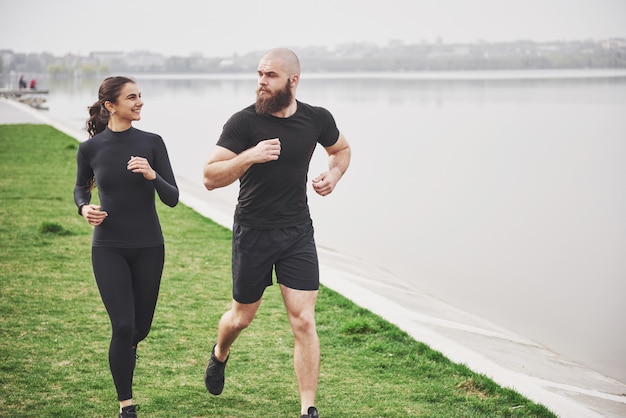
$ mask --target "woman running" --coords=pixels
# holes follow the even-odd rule
[[[150,330],[157,301],[164,262],[164,242],[155,204],[155,190],[163,203],[171,207],[177,206],[179,193],[163,139],[158,135],[138,130],[132,126],[133,121],[139,120],[143,104],[140,91],[134,81],[125,77],[109,77],[100,85],[98,100],[90,108],[86,127],[91,138],[80,144],[77,154],[77,177],[73,195],[79,212],[94,229],[92,245],[92,265],[98,289],[111,321],[112,333],[109,350],[109,363],[120,406],[119,418],[137,418],[132,396],[132,384],[136,358],[137,344],[146,338]],[[97,184],[99,204],[91,204],[92,190]]]

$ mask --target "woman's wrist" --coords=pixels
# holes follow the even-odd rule
[[[83,207],[89,204],[87,203],[81,203],[80,205],[79,203],[78,210],[78,214],[81,216],[83,216],[82,211]]]

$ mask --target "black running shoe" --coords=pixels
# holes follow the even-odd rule
[[[121,412],[120,413],[118,418],[137,418],[136,405],[131,405],[129,406],[123,407]]]
[[[214,344],[212,351],[210,360],[205,371],[204,378],[205,386],[210,393],[214,395],[219,395],[222,393],[225,381],[225,367],[229,357],[229,354],[224,362],[218,360],[215,355],[215,346]]]
[[[305,414],[301,415],[301,418],[319,418],[319,415],[317,409],[314,407],[312,406],[308,408],[307,414]]]

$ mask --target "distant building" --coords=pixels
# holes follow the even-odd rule
[[[6,50],[0,50],[0,68],[5,69],[5,68],[9,68],[13,61],[13,58],[14,54],[12,50],[8,50],[4,49]]]
[[[125,59],[125,53],[120,51],[98,51],[89,53],[89,58],[95,59],[101,64],[109,65],[113,62],[119,61]]]
[[[602,47],[607,50],[626,50],[626,38],[612,38],[602,42]]]
[[[147,51],[133,51],[125,54],[125,60],[127,69],[132,71],[145,72],[163,71],[167,60],[164,55]]]

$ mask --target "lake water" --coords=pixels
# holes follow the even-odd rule
[[[299,100],[330,109],[353,148],[352,165],[333,195],[323,198],[309,193],[318,244],[373,263],[396,275],[398,281],[534,340],[586,366],[626,382],[626,302],[626,72],[561,71],[557,72],[503,72],[325,76],[303,74],[298,91]],[[201,184],[203,164],[221,132],[222,125],[231,114],[253,102],[256,80],[253,76],[144,76],[136,78],[146,102],[138,128],[159,133],[166,141],[177,177]],[[82,128],[87,114],[85,108],[96,99],[99,81],[48,81],[50,113]],[[323,150],[318,150],[311,165],[312,177],[325,169]],[[226,191],[235,199],[236,190],[233,186]]]

